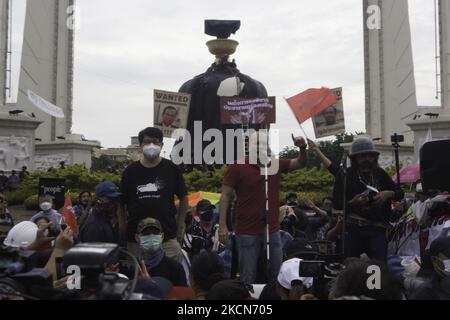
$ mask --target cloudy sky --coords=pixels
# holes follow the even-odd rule
[[[130,0],[126,2],[114,0],[77,0],[81,15],[80,28],[75,35],[75,74],[73,132],[83,134],[89,139],[99,140],[104,147],[127,146],[140,129],[153,124],[153,89],[177,91],[184,82],[205,71],[213,61],[213,57],[208,51],[204,43],[212,38],[204,34],[204,19],[241,19],[241,28],[232,38],[240,42],[235,58],[240,71],[264,83],[270,95],[277,97],[277,123],[273,128],[280,129],[280,147],[290,145],[290,133],[300,135],[301,131],[283,99],[312,87],[343,87],[346,125],[348,132],[365,131],[364,106],[363,23],[362,1],[356,0],[329,1],[325,0],[294,0],[272,1],[250,0],[245,1],[201,0],[192,1]],[[434,0],[410,0],[410,9],[416,79],[419,105],[436,105],[434,69]],[[18,70],[24,19],[25,0],[14,0],[13,26],[13,43],[14,70]],[[314,138],[311,120],[304,125],[307,135]],[[17,75],[14,75],[13,87],[17,87]]]

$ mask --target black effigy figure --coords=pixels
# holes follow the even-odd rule
[[[191,94],[191,103],[189,112],[187,129],[191,135],[192,140],[191,144],[193,153],[194,139],[194,121],[201,121],[202,127],[202,138],[204,132],[209,129],[214,128],[222,130],[225,143],[225,129],[240,129],[242,125],[229,125],[223,126],[220,122],[220,96],[250,98],[258,98],[267,97],[267,91],[262,83],[240,72],[236,65],[235,61],[230,61],[229,56],[235,52],[238,42],[230,39],[226,39],[231,33],[235,33],[240,28],[240,21],[232,20],[205,20],[205,33],[219,38],[206,42],[210,52],[216,56],[216,60],[204,73],[197,76],[183,84],[179,90],[179,92]],[[223,163],[226,161],[226,151],[224,142]],[[259,129],[260,125],[249,125],[249,127],[255,129]],[[206,146],[212,142],[203,142],[203,150]],[[236,159],[237,152],[236,146],[234,154]],[[220,167],[222,164],[214,164],[215,167]],[[196,167],[204,167],[204,164]],[[236,83],[235,87],[232,85]]]

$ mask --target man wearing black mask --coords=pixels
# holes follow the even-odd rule
[[[192,257],[204,250],[208,251],[212,249],[213,245],[213,240],[217,227],[216,225],[213,225],[213,217],[215,206],[211,204],[209,200],[204,199],[197,204],[196,209],[198,216],[198,220],[193,223],[192,226],[185,236],[183,245],[186,250],[190,253]]]
[[[112,181],[105,181],[96,186],[96,202],[89,217],[83,225],[80,231],[80,237],[79,235],[80,242],[95,242],[118,243],[119,241],[117,225],[117,211],[119,204],[119,198],[121,195],[117,186]]]
[[[287,205],[293,209],[297,208],[298,206],[297,195],[294,193],[289,193],[286,197],[286,205]]]
[[[347,171],[347,190],[346,194],[347,204],[347,220],[345,240],[345,257],[358,257],[365,252],[372,260],[387,261],[387,244],[386,229],[388,225],[388,218],[391,213],[391,200],[401,201],[404,194],[401,190],[396,190],[395,185],[388,174],[378,166],[378,160],[379,152],[375,150],[372,140],[366,137],[361,137],[354,140],[350,151],[351,166]],[[333,204],[335,210],[343,210],[343,184],[344,178],[342,170],[337,176],[334,187]]]

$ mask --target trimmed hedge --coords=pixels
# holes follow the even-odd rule
[[[73,203],[77,203],[79,192],[86,190],[94,192],[96,185],[105,180],[110,180],[117,184],[120,184],[120,175],[109,173],[89,171],[84,165],[69,166],[64,169],[56,169],[50,172],[45,172],[39,171],[34,173],[23,182],[17,191],[7,193],[10,205],[24,204],[28,210],[33,210],[38,209],[37,196],[39,178],[43,177],[50,178],[66,178],[67,184],[67,189],[71,195]],[[294,192],[298,194],[299,198],[308,198],[317,204],[320,204],[323,198],[332,194],[334,178],[325,168],[312,168],[310,169],[304,169],[283,175],[280,190],[280,200],[283,202],[287,193]],[[221,169],[213,171],[201,171],[197,170],[184,174],[185,182],[189,193],[200,191],[204,191],[220,193],[225,169]]]
[[[89,170],[83,165],[74,165],[72,166],[68,166],[64,169],[53,169],[51,172],[37,171],[32,174],[23,181],[17,191],[5,193],[8,198],[10,205],[14,205],[23,204],[28,205],[34,209],[35,203],[33,196],[37,198],[39,178],[66,178],[66,190],[72,194],[77,194],[82,191],[86,190],[92,192],[95,190],[95,186],[105,180],[110,180],[117,184],[120,184],[120,175],[102,172],[94,172]],[[78,196],[74,199],[72,195],[72,199],[78,201]]]

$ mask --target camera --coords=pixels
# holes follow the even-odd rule
[[[322,260],[304,260],[300,262],[299,269],[299,276],[313,278],[313,290],[314,296],[321,300],[327,300],[329,293],[331,289],[332,280],[336,278],[340,272],[344,269],[344,265],[340,263],[331,261],[329,262]]]
[[[129,289],[130,282],[126,279],[121,278],[115,273],[110,273],[105,270],[107,266],[119,261],[120,254],[118,245],[109,243],[83,243],[77,245],[69,250],[64,256],[63,261],[63,265],[65,270],[72,265],[79,266],[81,274],[81,290],[79,293],[79,299],[88,299],[121,300],[128,299],[132,293]]]
[[[399,135],[395,134],[391,136],[391,143],[397,143],[404,142],[404,137],[403,135]]]
[[[18,248],[0,246],[0,300],[22,297],[42,291],[42,288],[52,288],[52,274],[47,269],[33,268],[34,264],[34,252],[22,250]]]
[[[323,278],[325,273],[325,261],[305,261],[305,260],[300,262],[299,269],[299,276],[302,277]]]

